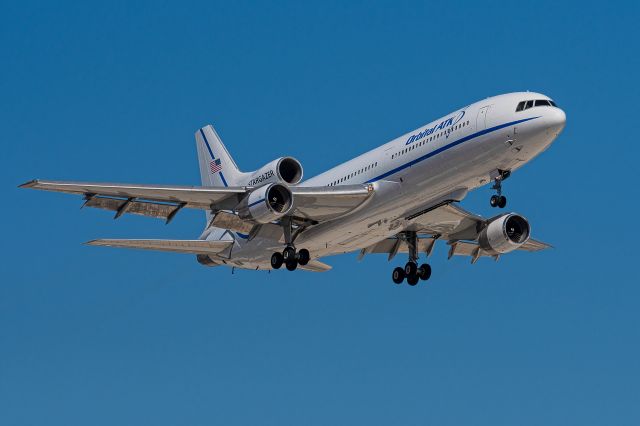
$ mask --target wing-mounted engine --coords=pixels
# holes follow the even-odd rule
[[[236,209],[240,218],[245,220],[249,220],[263,224],[271,222],[280,218],[287,214],[292,209],[293,203],[293,196],[290,190],[285,185],[278,183],[272,183],[255,189],[244,198]]]
[[[512,213],[500,216],[492,220],[488,224],[480,233],[478,237],[478,242],[481,248],[486,252],[493,255],[507,253],[516,250],[528,241],[530,236],[530,226],[528,221],[523,217],[517,214]]]
[[[247,186],[261,186],[271,182],[283,183],[291,185],[295,185],[301,181],[303,176],[303,169],[299,161],[292,157],[283,157],[272,161],[261,168],[254,172],[248,173],[248,179],[246,183]]]

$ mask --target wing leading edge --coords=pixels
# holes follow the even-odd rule
[[[138,239],[137,239],[97,239],[85,243],[88,245],[140,249],[192,254],[216,254],[227,249],[234,241],[181,240]]]
[[[116,218],[125,213],[161,218],[170,221],[181,208],[188,208],[217,211],[234,211],[242,199],[252,191],[254,187],[214,187],[126,184],[56,181],[33,180],[19,186],[25,188],[81,195],[85,196],[85,206],[115,211]],[[290,215],[318,222],[334,219],[350,212],[362,205],[372,194],[374,188],[370,185],[362,185],[307,187],[293,186],[289,188],[294,198],[294,206]]]

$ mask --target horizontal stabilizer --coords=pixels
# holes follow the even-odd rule
[[[195,240],[169,240],[147,239],[97,239],[86,243],[87,245],[141,249],[193,254],[217,254],[232,245],[234,241],[217,241]]]

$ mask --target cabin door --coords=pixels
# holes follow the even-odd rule
[[[479,111],[477,116],[476,131],[484,130],[486,127],[486,120],[488,112],[490,108],[490,106],[483,106]]]

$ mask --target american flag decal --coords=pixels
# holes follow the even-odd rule
[[[220,159],[214,159],[214,160],[210,162],[210,167],[211,173],[216,173],[220,172],[222,168]]]

